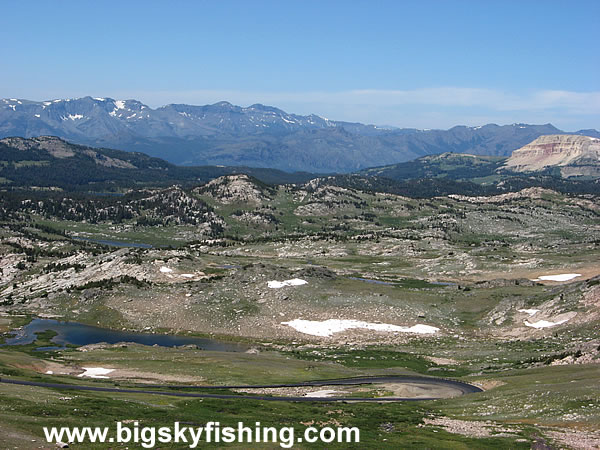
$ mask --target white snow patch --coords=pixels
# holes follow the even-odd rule
[[[192,274],[189,274],[185,273],[187,274],[180,274],[181,277],[188,278],[192,278],[196,275]]]
[[[328,397],[332,397],[334,394],[343,393],[343,391],[339,391],[328,389],[324,390],[322,390],[311,392],[305,394],[305,397],[324,398]]]
[[[295,278],[295,279],[286,280],[281,282],[279,281],[268,281],[268,287],[276,289],[288,286],[297,286],[307,284],[307,281],[300,279]]]
[[[105,98],[93,98],[94,100],[99,101],[105,101]]]
[[[117,109],[125,109],[125,101],[121,100],[116,100],[114,103]]]
[[[536,314],[536,313],[540,311],[541,310],[535,309],[519,309],[518,312],[526,313],[530,316],[532,316]]]
[[[83,373],[78,375],[78,377],[80,377],[101,378],[106,379],[108,374],[114,371],[114,369],[108,369],[100,367],[91,368],[82,367],[86,371]]]
[[[45,106],[48,106],[52,104],[52,102],[48,101],[47,101],[43,102],[44,107]]]
[[[165,266],[163,266],[160,268],[160,272],[163,273],[169,273],[173,272],[173,270]]]
[[[323,321],[315,321],[298,319],[287,322],[282,322],[283,325],[287,325],[302,333],[317,336],[330,336],[335,333],[341,332],[346,330],[359,328],[385,332],[396,332],[426,334],[432,334],[438,332],[439,328],[427,325],[419,324],[409,327],[404,327],[390,324],[372,323],[355,320],[349,320],[331,319]]]
[[[40,118],[41,117],[40,114],[34,114],[34,115],[36,118]]]
[[[533,281],[568,281],[577,277],[581,276],[581,274],[569,273],[566,274],[548,275],[541,276],[537,278],[532,280]]]
[[[63,120],[67,120],[69,119],[73,121],[76,120],[82,119],[84,116],[80,114],[76,114],[74,115],[70,114],[67,116],[63,116],[62,118]]]
[[[538,322],[531,323],[528,321],[524,321],[524,324],[529,327],[537,328],[538,329],[551,327],[559,325],[568,321],[570,319],[564,319],[557,322],[552,322],[544,320],[536,321]]]
[[[53,373],[53,371],[51,370],[49,370],[44,373],[47,374],[52,375]]]

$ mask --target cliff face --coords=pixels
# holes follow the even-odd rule
[[[579,176],[585,176],[600,177],[600,139],[585,136],[573,135],[546,135],[538,138],[529,144],[513,152],[506,162],[504,168],[511,171],[520,172],[538,171],[553,167],[560,167],[561,173],[564,177]]]

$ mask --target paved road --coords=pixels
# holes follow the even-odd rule
[[[181,390],[218,389],[267,388],[298,387],[313,387],[386,383],[412,383],[429,384],[442,387],[449,387],[460,391],[465,394],[481,392],[481,388],[462,382],[438,378],[414,376],[386,376],[382,377],[368,377],[313,381],[307,382],[269,385],[221,386],[187,386],[151,385],[152,388],[170,389],[166,391],[149,390],[150,385],[141,385],[145,388],[133,389],[113,387],[91,386],[26,381],[4,378],[0,378],[0,383],[28,386],[33,386],[49,388],[85,391],[146,394],[182,397],[225,399],[245,399],[254,400],[300,402],[334,402],[338,401],[383,402],[434,400],[438,397],[424,398],[407,398],[397,397],[375,398],[340,397],[293,397],[287,396],[283,397],[256,395],[242,395],[181,392]]]

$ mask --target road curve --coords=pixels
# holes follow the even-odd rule
[[[342,397],[309,397],[246,395],[218,394],[200,393],[174,391],[174,389],[231,389],[301,387],[316,387],[342,385],[355,385],[379,383],[420,383],[454,388],[465,394],[483,392],[480,388],[463,382],[438,378],[415,376],[384,376],[380,377],[367,377],[312,381],[308,382],[270,385],[220,386],[190,386],[150,385],[154,388],[171,389],[171,391],[164,391],[148,390],[149,385],[143,385],[147,389],[133,389],[113,387],[92,386],[39,382],[0,378],[0,383],[58,389],[104,392],[160,395],[193,398],[222,399],[238,399],[298,402],[336,402],[340,401],[353,402],[389,402],[435,400],[440,397],[420,398],[408,398],[396,397],[374,398]]]

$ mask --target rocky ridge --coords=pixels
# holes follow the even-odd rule
[[[269,200],[268,188],[260,186],[247,175],[240,174],[220,177],[211,181],[205,185],[193,190],[199,194],[208,196],[219,202],[224,204],[245,203],[249,203],[258,205]]]

